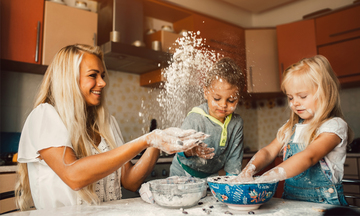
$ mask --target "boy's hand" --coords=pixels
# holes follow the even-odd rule
[[[199,145],[183,153],[188,157],[193,156],[197,156],[204,159],[212,159],[215,154],[212,152],[214,152],[214,148],[208,148],[206,143],[200,143]]]

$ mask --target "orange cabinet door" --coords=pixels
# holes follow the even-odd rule
[[[1,58],[3,59],[31,63],[40,64],[42,41],[43,18],[44,10],[44,0],[5,0],[1,2]]]
[[[279,63],[280,77],[282,77],[282,72],[288,67],[292,64],[297,62],[303,58],[315,56],[317,53],[316,45],[315,28],[315,24],[313,19],[312,19],[277,26],[277,35],[278,51]]]
[[[318,49],[320,54],[325,56],[329,61],[340,82],[344,86],[348,85],[355,86],[359,86],[360,78],[360,66],[359,62],[360,56],[360,38],[350,40],[329,45],[320,47]]]
[[[328,15],[320,17],[315,19],[316,27],[316,37],[318,46],[348,39],[355,38],[360,36],[360,5],[353,7],[342,10],[338,12],[332,13]]]
[[[196,14],[193,14],[193,25],[194,31],[200,31],[200,36],[206,39],[206,45],[212,50],[227,57],[233,58],[240,67],[245,70],[246,66],[245,59],[245,32],[243,28],[236,26],[208,17]]]

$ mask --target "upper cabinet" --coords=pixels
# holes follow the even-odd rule
[[[360,66],[359,62],[360,56],[360,5],[358,4],[357,6],[343,9],[336,12],[315,19],[316,29],[316,34],[318,53],[325,56],[330,62],[341,84],[346,87],[359,86],[360,78]]]
[[[245,33],[244,29],[238,26],[207,16],[161,1],[152,0],[144,1],[144,6],[145,16],[151,17],[172,23],[175,34],[183,30],[196,32],[200,32],[200,37],[204,39],[204,48],[214,51],[225,57],[229,57],[235,60],[244,73],[243,74],[245,80],[246,78],[245,70],[246,68],[245,43]],[[143,80],[142,86],[154,87],[154,80],[164,79],[160,76],[161,70],[157,70],[141,75],[140,79]],[[174,34],[173,38],[174,42],[177,37]],[[151,40],[146,43],[150,44]],[[246,89],[242,90],[246,92]]]
[[[280,25],[276,27],[277,31],[277,40],[280,78],[282,77],[282,73],[286,68],[302,59],[302,58],[315,56],[317,53],[316,45],[315,24],[314,20],[305,20],[301,21]]]
[[[280,74],[290,65],[297,62],[303,58],[310,57],[319,54],[325,56],[329,61],[343,87],[359,86],[360,80],[360,66],[359,62],[360,56],[360,4],[358,3],[351,6],[345,7],[311,19],[277,26],[279,62]]]
[[[247,91],[250,93],[260,93],[281,92],[280,87],[278,67],[277,42],[276,28],[262,29],[245,29],[245,38],[247,74]]]
[[[43,18],[44,12],[44,0],[33,0],[29,1],[19,0],[6,0],[1,2],[1,58],[3,59],[16,61],[36,64],[40,64],[42,41]]]
[[[97,14],[93,12],[88,11],[56,3],[50,1],[38,0],[25,1],[21,0],[7,0],[1,2],[1,58],[7,61],[2,65],[5,70],[10,69],[17,71],[40,73],[38,71],[44,72],[47,67],[42,65],[49,65],[57,52],[63,47],[67,45],[78,43],[96,45],[97,21]],[[40,65],[35,67],[34,65]]]
[[[44,29],[43,40],[43,52],[42,65],[49,65],[55,55],[59,50],[65,46],[78,43],[92,45],[96,45],[97,25],[97,13],[92,12],[48,1],[46,1],[45,4]]]

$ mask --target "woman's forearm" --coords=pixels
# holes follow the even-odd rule
[[[128,165],[123,167],[122,173],[122,177],[121,181],[123,186],[127,189],[132,191],[136,191],[141,185],[148,175],[150,174],[154,167],[159,157],[160,152],[158,149],[154,148],[148,148],[144,153],[140,159],[133,165]]]
[[[138,139],[107,152],[78,159],[76,158],[72,149],[66,147],[64,158],[63,157],[64,149],[65,147],[45,149],[40,151],[41,156],[45,161],[57,174],[68,186],[75,190],[78,190],[90,184],[103,178],[112,173],[129,161],[149,145],[143,139]]]

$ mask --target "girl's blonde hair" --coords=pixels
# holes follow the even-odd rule
[[[301,145],[305,148],[318,136],[317,129],[326,121],[334,117],[339,117],[343,119],[343,115],[340,104],[340,94],[339,96],[340,87],[339,82],[328,60],[323,55],[317,55],[310,58],[305,58],[287,68],[284,72],[281,87],[282,91],[286,94],[285,86],[291,81],[302,82],[300,83],[310,88],[315,92],[314,96],[317,103],[317,107],[313,119],[306,128],[301,137],[302,140]],[[291,110],[289,121],[284,126],[280,128],[277,134],[277,139],[285,146],[289,141],[295,129],[294,125],[300,121],[300,117]],[[348,143],[352,142],[353,134],[349,126],[348,131]]]
[[[55,108],[70,134],[72,146],[78,159],[92,155],[91,148],[92,146],[96,148],[93,138],[89,132],[95,132],[100,134],[110,146],[111,149],[115,148],[115,142],[112,136],[110,125],[110,116],[105,105],[106,87],[102,91],[101,103],[96,106],[87,107],[86,102],[81,92],[79,84],[80,76],[80,66],[84,53],[94,54],[102,61],[105,71],[104,81],[108,84],[108,73],[106,69],[102,53],[99,47],[94,47],[87,45],[76,44],[64,47],[56,54],[52,62],[49,66],[45,74],[35,103],[34,108],[43,103],[49,103]],[[28,210],[31,206],[32,200],[26,163],[18,163],[18,169],[19,179],[15,187],[16,203],[21,210]],[[99,203],[99,199],[94,191],[94,185],[91,184],[78,191],[78,195],[85,201],[90,204]]]

